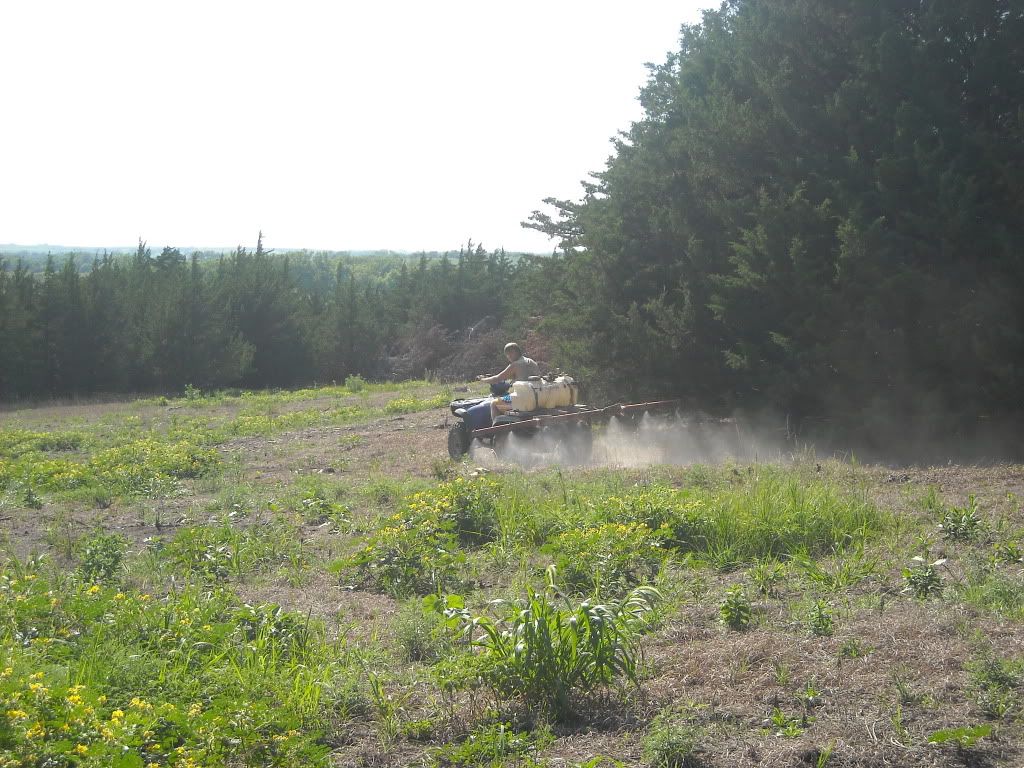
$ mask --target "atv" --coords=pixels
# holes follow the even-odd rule
[[[448,432],[448,454],[455,461],[468,453],[474,440],[493,449],[499,457],[503,454],[512,435],[525,439],[548,438],[537,442],[553,448],[560,463],[584,464],[590,461],[593,441],[592,428],[594,423],[606,421],[615,416],[638,414],[651,410],[672,407],[678,404],[678,400],[669,400],[595,408],[582,404],[524,412],[515,410],[499,415],[490,424],[489,397],[453,400],[450,404],[451,413],[458,419]],[[487,408],[486,419],[482,412]]]

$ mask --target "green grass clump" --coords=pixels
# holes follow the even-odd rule
[[[1024,677],[1024,661],[1017,659],[1002,658],[990,651],[986,650],[977,654],[966,666],[970,676],[976,706],[987,717],[995,719],[1005,718],[1020,709],[1019,688]]]
[[[609,496],[595,503],[598,516],[612,522],[641,522],[664,535],[665,544],[680,553],[691,553],[720,567],[733,567],[767,558],[798,554],[819,555],[859,542],[882,529],[886,518],[865,496],[847,492],[825,482],[808,482],[794,473],[762,466],[751,479],[740,477],[740,484],[693,486],[679,490],[656,484],[618,496]]]
[[[703,728],[689,721],[685,714],[674,708],[667,708],[659,713],[651,723],[643,742],[643,761],[652,768],[696,768],[700,765],[699,758],[700,744],[706,733]]]
[[[499,699],[517,701],[557,720],[570,718],[580,701],[618,681],[637,684],[641,658],[637,639],[660,594],[652,587],[637,587],[619,601],[599,604],[588,600],[576,604],[556,588],[553,569],[548,569],[545,589],[538,591],[528,588],[525,603],[514,607],[503,620],[495,621],[487,617],[475,617],[467,628],[477,634],[474,641],[481,650],[482,675]]]

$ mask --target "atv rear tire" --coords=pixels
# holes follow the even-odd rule
[[[459,460],[468,452],[471,440],[470,433],[468,426],[464,421],[460,421],[452,426],[448,434],[448,439],[447,443],[449,456],[454,460]]]

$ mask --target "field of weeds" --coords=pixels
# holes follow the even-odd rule
[[[493,460],[487,469],[447,460],[443,431],[449,388],[423,382],[384,386],[352,380],[345,386],[289,392],[188,394],[121,404],[46,406],[0,415],[0,765],[19,766],[687,766],[1015,766],[1024,762],[1024,468],[1010,465],[888,468],[802,456],[755,462],[733,460],[634,467],[516,468]]]

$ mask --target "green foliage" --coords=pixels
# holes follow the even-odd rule
[[[771,597],[777,595],[777,588],[785,576],[785,568],[783,564],[773,558],[764,558],[756,562],[749,572],[751,580],[761,594]]]
[[[877,562],[866,555],[862,546],[858,546],[849,551],[838,554],[828,564],[800,555],[794,556],[794,562],[804,576],[812,585],[830,592],[838,592],[853,586],[877,572]]]
[[[319,740],[330,723],[325,715],[334,705],[332,685],[353,675],[345,650],[326,640],[322,627],[273,606],[244,606],[220,590],[185,589],[161,598],[79,581],[51,581],[32,563],[9,562],[0,568],[0,656],[5,660],[0,675],[0,700],[7,702],[1,755],[13,764],[141,766],[150,762],[181,766],[221,766],[247,764],[326,765],[326,751]]]
[[[399,510],[368,536],[363,547],[354,555],[336,562],[332,567],[338,573],[356,572],[361,584],[396,596],[423,595],[450,589],[457,584],[457,574],[466,557],[459,549],[460,542],[468,546],[478,545],[495,539],[499,533],[498,484],[483,478],[472,480],[457,478],[433,488],[408,495]]]
[[[992,729],[991,725],[977,725],[979,726],[941,729],[930,734],[927,740],[929,744],[943,744],[952,743],[964,748],[973,746],[977,741],[990,735]]]
[[[690,722],[685,714],[672,707],[658,713],[652,721],[644,738],[642,756],[645,764],[654,768],[694,768],[699,765],[698,754],[701,742],[705,735],[703,728]]]
[[[1024,620],[1024,574],[1019,572],[1007,573],[991,568],[973,568],[968,570],[964,581],[956,585],[956,590],[964,602],[1010,620],[1019,621]]]
[[[571,529],[557,535],[547,549],[556,559],[556,568],[568,588],[578,592],[597,592],[605,594],[622,594],[637,584],[654,581],[666,556],[661,546],[661,534],[640,523],[609,523],[593,527]]]
[[[725,597],[719,609],[720,618],[723,624],[732,630],[738,631],[745,630],[749,626],[752,616],[751,605],[746,595],[742,585],[734,585],[726,590]]]
[[[802,735],[804,731],[814,719],[805,713],[801,716],[788,716],[780,707],[774,706],[766,723],[776,735],[788,738],[796,738]]]
[[[831,607],[825,600],[817,600],[812,604],[807,621],[808,628],[813,635],[820,636],[829,636],[833,634],[834,630],[834,620]]]
[[[1006,539],[997,541],[993,545],[992,557],[994,562],[1006,564],[1018,564],[1024,562],[1024,550],[1019,539]]]
[[[384,412],[388,414],[403,414],[412,413],[444,407],[451,401],[451,392],[442,392],[432,397],[424,399],[406,396],[396,398],[388,402],[384,407]]]
[[[974,694],[974,701],[980,711],[987,717],[995,719],[1005,718],[1019,706],[1019,696],[1018,691],[1024,671],[1024,661],[1002,658],[989,651],[983,651],[975,656],[967,665]]]
[[[517,730],[509,723],[499,722],[478,727],[458,744],[441,747],[435,751],[433,757],[438,765],[469,768],[479,766],[494,768],[511,765],[527,768],[533,765],[540,765],[529,759],[531,755],[551,741],[551,735],[544,731],[533,733]]]
[[[368,535],[361,549],[353,555],[334,562],[330,569],[344,577],[354,572],[360,585],[398,597],[429,594],[450,589],[458,585],[458,571],[465,558],[458,548],[457,537],[441,521],[421,519],[414,515],[396,514],[383,526]]]
[[[467,626],[474,643],[481,649],[484,674],[487,684],[503,699],[515,699],[556,719],[564,719],[572,714],[578,701],[620,680],[638,685],[640,652],[636,639],[660,594],[651,587],[637,587],[617,602],[597,603],[588,600],[574,604],[559,592],[554,583],[554,569],[548,569],[545,590],[538,592],[528,588],[525,605],[514,608],[503,621],[497,622],[483,616],[474,618]]]
[[[860,658],[869,654],[872,649],[864,645],[861,641],[856,638],[849,638],[839,647],[839,657],[842,659],[851,659]]]
[[[295,528],[280,519],[273,522],[239,526],[233,525],[228,521],[206,525],[181,528],[169,542],[152,542],[162,559],[172,564],[178,572],[205,580],[213,581],[240,577],[301,556],[301,541]]]
[[[99,452],[90,460],[90,466],[101,483],[124,495],[152,495],[156,487],[181,479],[200,477],[212,471],[220,465],[220,459],[214,450],[199,447],[187,442],[165,443],[153,438],[146,438]]]
[[[857,543],[883,527],[886,517],[863,495],[844,492],[827,483],[810,482],[770,467],[759,467],[749,481],[727,487],[689,488],[679,491],[655,485],[624,496],[612,496],[603,501],[598,513],[608,522],[641,522],[664,538],[665,545],[681,553],[704,555],[719,565],[732,566],[765,558],[799,554],[817,555]]]
[[[913,558],[914,564],[902,571],[906,587],[903,591],[911,591],[918,599],[925,599],[942,594],[944,588],[941,577],[936,568],[944,563],[946,559],[940,559],[928,564],[921,556]]]
[[[975,498],[972,494],[967,506],[963,508],[952,507],[944,512],[939,528],[946,539],[969,540],[975,537],[981,522]]]
[[[117,581],[116,577],[122,565],[129,543],[126,537],[119,534],[105,534],[100,530],[82,539],[78,543],[80,562],[78,570],[83,581],[90,584],[97,583],[103,584]]]
[[[454,634],[447,621],[442,610],[435,609],[435,602],[425,603],[419,600],[408,600],[401,605],[393,623],[393,632],[403,655],[408,661],[433,663],[452,654]],[[428,595],[424,600],[438,600],[437,595]],[[450,601],[458,596],[449,596]]]

